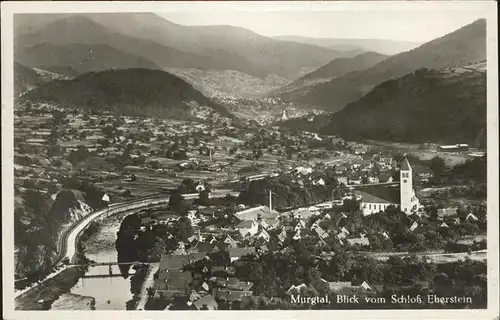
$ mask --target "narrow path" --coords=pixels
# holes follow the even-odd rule
[[[140,300],[136,306],[136,310],[144,310],[148,297],[147,289],[150,287],[154,287],[154,275],[157,271],[159,267],[159,263],[151,263],[148,267],[148,269],[146,277],[142,285],[140,296]]]

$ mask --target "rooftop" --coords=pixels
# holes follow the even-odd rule
[[[164,254],[161,256],[159,269],[160,271],[169,270],[181,270],[185,265],[189,264],[189,257],[186,255],[180,255]]]
[[[199,310],[204,306],[205,306],[210,310],[215,310],[218,308],[218,304],[217,303],[211,294],[209,294],[198,300],[193,303],[195,307]]]
[[[450,216],[454,216],[457,215],[457,208],[444,208],[442,209],[438,209],[437,211],[437,215],[440,217]]]
[[[256,220],[259,216],[264,219],[273,219],[277,218],[279,214],[278,212],[274,210],[270,210],[268,206],[259,206],[257,207],[251,208],[235,213],[235,216],[240,220],[248,220],[252,219]]]
[[[400,202],[400,193],[399,186],[397,187],[390,186],[384,185],[375,185],[361,188],[356,191],[362,198],[362,202],[367,203],[397,204],[401,203]]]
[[[245,297],[250,297],[253,295],[252,291],[243,291],[223,290],[219,290],[217,293],[217,297],[222,300],[231,301],[240,301]]]
[[[411,170],[411,167],[407,158],[405,157],[403,161],[403,163],[401,169],[402,170]]]
[[[253,220],[243,220],[235,227],[238,229],[249,229],[253,227],[255,223],[255,221]]]
[[[240,257],[248,254],[255,253],[255,247],[251,247],[241,248],[238,247],[234,248],[231,247],[227,250],[229,250],[229,253],[230,257]]]
[[[214,246],[213,244],[206,242],[198,242],[194,248],[197,252],[204,253],[209,253],[213,252]]]
[[[368,239],[369,238],[353,238],[349,239],[346,239],[350,245],[357,245],[355,244],[362,245],[369,245],[370,243]]]

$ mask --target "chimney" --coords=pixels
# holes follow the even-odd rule
[[[209,161],[212,162],[213,162],[212,153],[212,149],[213,148],[209,147]]]
[[[272,192],[273,191],[269,190],[269,206],[271,212],[272,210]]]

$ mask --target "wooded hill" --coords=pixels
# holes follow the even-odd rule
[[[40,86],[25,95],[26,99],[34,101],[42,101],[82,108],[113,111],[118,114],[170,118],[190,118],[193,105],[209,107],[220,114],[226,116],[230,116],[229,112],[222,106],[212,101],[183,80],[166,72],[146,69],[126,69],[87,73],[70,80],[56,80]]]
[[[328,111],[335,112],[344,108],[347,104],[357,100],[369,92],[377,85],[388,80],[398,78],[422,68],[438,69],[468,65],[486,60],[486,19],[480,19],[449,34],[426,43],[415,49],[392,56],[368,69],[353,72],[326,82],[316,84],[306,92],[300,90],[288,92],[280,96],[286,101],[297,102],[321,107]]]
[[[339,134],[349,140],[369,139],[378,140],[415,142],[456,143],[467,143],[478,146],[484,146],[486,142],[486,72],[477,71],[472,69],[454,69],[441,71],[422,69],[398,79],[386,81],[358,101],[349,104],[342,110],[332,115],[329,124],[323,127],[321,131],[328,134]]]

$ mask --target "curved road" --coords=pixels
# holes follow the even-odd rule
[[[105,209],[94,212],[88,215],[76,224],[68,233],[66,237],[62,237],[64,242],[62,243],[61,250],[63,254],[61,260],[67,257],[71,261],[77,251],[78,238],[81,234],[90,224],[94,220],[102,216],[106,216],[129,211],[133,211],[141,209],[145,207],[167,204],[169,200],[168,196],[163,196],[150,199],[146,199],[118,204]],[[182,194],[186,200],[192,200],[198,198],[199,194],[197,193],[190,194]],[[211,198],[225,197],[227,193],[215,191],[211,193]]]
[[[169,196],[160,196],[156,195],[149,199],[131,200],[111,205],[107,208],[97,211],[91,213],[75,223],[61,235],[58,245],[59,251],[57,258],[54,262],[53,266],[59,265],[66,257],[71,261],[77,251],[78,239],[85,229],[89,226],[91,222],[98,218],[128,211],[135,211],[149,206],[153,206],[167,204],[169,200]],[[30,287],[15,292],[15,297],[16,297],[32,289],[47,280],[55,276],[64,270],[66,268],[62,268],[50,274],[40,282],[34,284]],[[211,198],[216,198],[225,197],[228,192],[225,190],[216,191],[211,192]],[[183,195],[185,199],[190,200],[198,198],[199,194],[197,192],[192,194],[185,194]]]

